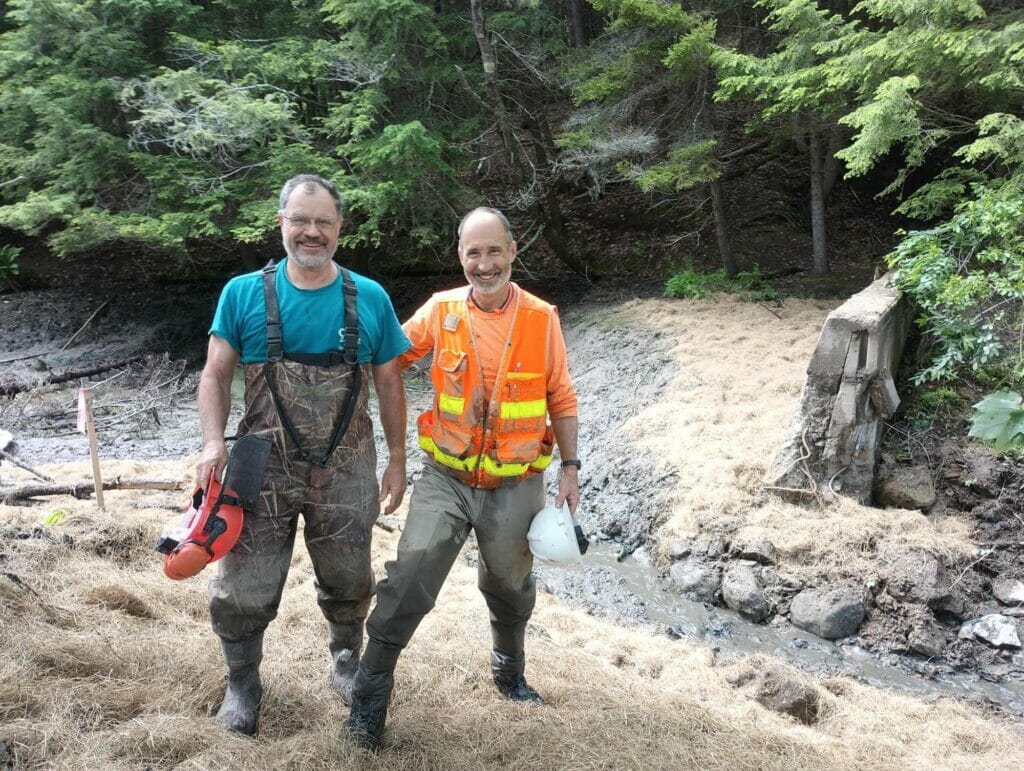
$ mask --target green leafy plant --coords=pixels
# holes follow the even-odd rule
[[[9,284],[20,274],[20,270],[18,259],[22,250],[21,248],[8,244],[0,245],[0,288]]]
[[[943,381],[968,374],[997,386],[1002,382],[1019,380],[1024,370],[1024,357],[1019,347],[1011,343],[1016,340],[1024,312],[1024,180],[1019,179],[1000,184],[973,186],[974,197],[960,205],[953,217],[928,230],[909,232],[887,259],[896,272],[895,285],[913,300],[919,312],[916,323],[923,328],[931,357],[915,378],[917,383]]]
[[[1020,393],[1005,391],[989,394],[974,406],[974,413],[969,435],[992,444],[994,450],[998,453],[1003,453],[1024,448],[1024,407]]]
[[[762,278],[759,267],[755,265],[751,270],[738,273],[735,277],[729,278],[723,268],[709,273],[700,273],[690,264],[684,269],[676,271],[666,282],[665,292],[667,296],[683,299],[703,299],[715,292],[738,293],[744,300],[755,302],[778,299],[778,292]]]
[[[673,274],[666,282],[665,295],[681,299],[702,299],[707,297],[714,291],[718,290],[725,279],[724,271],[719,271],[703,274],[696,271],[691,266]]]

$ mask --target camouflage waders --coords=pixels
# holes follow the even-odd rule
[[[315,572],[318,603],[329,623],[351,628],[352,645],[344,646],[359,651],[362,629],[375,585],[370,563],[371,528],[379,513],[376,455],[365,389],[361,391],[349,429],[324,468],[302,459],[281,426],[260,364],[246,365],[246,414],[238,428],[238,435],[253,433],[269,436],[273,444],[258,508],[247,512],[239,542],[220,562],[220,571],[210,584],[210,608],[215,632],[226,640],[240,640],[261,632],[276,615],[292,555],[299,513],[304,517],[304,538]],[[278,391],[308,449],[323,452],[329,444],[331,431],[351,384],[351,369],[344,366],[328,369],[282,361],[275,364]]]
[[[379,513],[376,453],[368,407],[369,365],[347,365],[340,355],[280,354],[280,323],[274,332],[271,326],[277,314],[276,297],[268,297],[268,363],[245,364],[245,413],[236,435],[256,434],[268,437],[273,444],[257,508],[246,513],[238,545],[220,561],[219,571],[208,587],[213,630],[221,637],[230,662],[232,649],[258,639],[277,612],[292,556],[299,514],[303,515],[305,543],[313,565],[318,603],[328,622],[328,641],[333,660],[332,685],[346,698],[339,676],[347,675],[349,690],[362,645],[363,626],[374,590],[374,580],[370,560],[371,529]],[[348,404],[352,416],[332,453],[336,430]],[[346,330],[355,327],[355,300],[346,298]],[[356,399],[349,405],[349,397],[357,376],[363,380]],[[355,335],[346,342],[346,353],[355,358]],[[351,286],[351,277],[345,275],[345,286]]]

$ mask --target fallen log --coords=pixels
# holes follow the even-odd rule
[[[71,495],[77,498],[84,498],[96,492],[94,482],[85,481],[68,484],[36,485],[26,485],[12,489],[0,490],[0,495],[5,505],[14,505],[17,501],[26,500],[30,498],[57,495]],[[182,490],[185,484],[181,481],[161,480],[125,480],[118,477],[103,482],[102,490],[154,489],[161,490]]]
[[[60,373],[52,373],[40,382],[31,384],[13,383],[0,385],[0,396],[12,396],[25,391],[29,391],[42,385],[62,383],[103,373],[132,363],[142,359],[141,355],[124,360],[85,369],[67,371]]]

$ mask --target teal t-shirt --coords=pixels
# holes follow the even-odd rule
[[[285,352],[316,354],[342,350],[344,325],[342,282],[341,274],[329,285],[311,290],[297,288],[288,280],[285,268],[286,260],[281,260],[276,273],[276,284]],[[265,308],[262,272],[256,271],[230,279],[222,292],[210,331],[228,342],[240,355],[242,363],[258,363],[266,361],[267,351]],[[358,359],[361,364],[384,364],[409,349],[411,345],[396,316],[389,296],[377,282],[350,271],[356,285],[359,334]]]

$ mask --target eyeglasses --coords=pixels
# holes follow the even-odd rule
[[[320,231],[326,230],[332,228],[340,221],[339,218],[312,218],[300,216],[293,216],[281,215],[283,219],[287,221],[289,225],[297,229],[304,230],[312,224]]]

